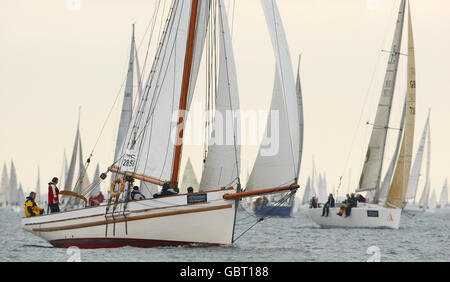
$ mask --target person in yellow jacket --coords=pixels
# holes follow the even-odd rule
[[[37,193],[31,192],[29,196],[28,196],[24,206],[24,210],[26,217],[30,217],[34,216],[41,215],[44,213],[44,209],[39,207],[35,202],[36,194]]]

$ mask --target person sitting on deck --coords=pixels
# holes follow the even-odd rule
[[[354,194],[352,192],[351,197],[348,198],[347,202],[347,206],[345,210],[345,215],[346,217],[351,215],[351,210],[353,207],[357,207],[357,200]]]
[[[318,205],[317,200],[317,199],[314,195],[310,201],[310,208],[317,208],[317,203]]]
[[[145,196],[139,191],[139,187],[134,185],[133,190],[131,193],[131,200],[141,200],[145,199]]]
[[[41,215],[44,213],[44,209],[39,207],[35,202],[36,194],[35,192],[31,192],[27,198],[24,206],[24,210],[26,217],[29,217]]]
[[[326,202],[323,207],[323,211],[322,216],[324,216],[328,217],[329,213],[329,208],[331,207],[335,207],[335,201],[333,196],[330,192],[327,202]]]
[[[167,183],[164,183],[160,192],[153,194],[153,197],[156,198],[164,196],[169,196],[178,194],[177,189],[178,191],[178,188],[174,189],[170,187],[170,183],[169,182],[165,182]]]

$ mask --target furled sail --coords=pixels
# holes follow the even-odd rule
[[[299,171],[300,145],[300,128],[298,108],[298,101],[291,61],[286,37],[279,12],[275,0],[261,0],[262,4],[272,42],[276,60],[276,64],[275,79],[273,95],[265,133],[246,189],[249,191],[270,187],[277,187],[297,183]],[[271,148],[265,148],[266,144],[270,144]],[[270,140],[267,136],[269,132],[271,136]]]
[[[388,129],[392,103],[394,92],[399,60],[405,10],[405,0],[402,0],[399,12],[390,55],[384,81],[383,88],[379,101],[375,120],[366,155],[365,161],[360,179],[358,192],[378,189],[380,185],[380,181],[386,141],[387,133]]]
[[[175,148],[175,137],[177,133],[178,114],[186,51],[186,45],[189,29],[192,1],[184,0],[174,0],[168,21],[146,84],[142,98],[136,107],[128,130],[124,145],[125,152],[121,153],[122,159],[114,165],[123,171],[129,171],[156,179],[167,181],[171,179]],[[210,1],[200,1],[198,6],[193,56],[187,103],[188,111],[194,89],[204,44],[209,13]]]
[[[219,0],[219,32],[220,36],[219,43],[219,71],[217,91],[215,99],[215,113],[212,131],[208,144],[208,153],[204,163],[204,168],[201,179],[200,185],[200,189],[205,191],[210,190],[214,190],[221,187],[228,187],[237,184],[240,171],[240,110],[239,96],[235,63],[231,40],[231,35],[226,12],[223,0]],[[183,182],[182,186],[187,186]]]
[[[444,208],[447,204],[448,206],[448,182],[446,178],[440,195],[440,197],[439,204],[441,208]]]
[[[412,167],[407,190],[406,199],[415,199],[417,193],[421,169],[423,160],[423,156],[425,148],[425,144],[427,137],[427,132],[429,120],[429,115],[428,115],[423,131],[417,151],[414,162]]]

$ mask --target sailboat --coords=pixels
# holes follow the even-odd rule
[[[6,163],[4,163],[0,184],[0,207],[6,207],[7,200],[8,184],[8,175]]]
[[[431,141],[429,131],[430,133],[430,113],[429,113],[425,124],[415,158],[414,163],[411,170],[410,178],[408,182],[408,186],[403,211],[409,213],[416,213],[424,211],[424,203],[428,188],[429,182],[430,160],[430,152]],[[421,170],[423,159],[423,155],[425,151],[425,147],[427,147],[427,156],[426,171],[425,186],[419,203],[416,203],[416,197],[418,189],[420,176],[421,176]],[[429,141],[426,143],[427,139]]]
[[[237,80],[229,26],[223,0],[214,1],[200,0],[174,0],[143,94],[134,110],[119,157],[108,170],[116,176],[111,187],[108,204],[23,219],[22,224],[24,229],[46,240],[56,247],[105,248],[128,246],[144,247],[175,246],[191,244],[210,245],[227,245],[233,242],[237,203],[240,198],[287,191],[295,192],[299,186],[293,181],[281,186],[270,186],[254,191],[241,192],[239,175],[240,161],[236,127],[224,133],[233,140],[233,154],[223,157],[223,151],[229,152],[229,146],[219,146],[209,149],[204,169],[206,184],[200,187],[201,191],[193,194],[180,194],[136,201],[129,201],[129,194],[135,180],[177,189],[182,154],[184,125],[193,95],[208,26],[217,30],[218,44],[220,51],[216,109],[226,106],[233,111],[239,110]],[[211,12],[217,12],[217,25],[210,25]],[[174,122],[172,109],[179,109]],[[271,1],[263,0],[263,5],[267,6]],[[100,178],[106,179],[105,172]]]
[[[448,207],[448,182],[446,178],[442,189],[440,196],[439,202],[437,208],[442,209],[444,209]]]
[[[268,24],[276,60],[275,80],[269,116],[267,121],[266,132],[274,132],[272,121],[272,114],[277,112],[279,120],[278,125],[279,139],[279,151],[274,154],[264,154],[265,149],[262,145],[260,148],[246,187],[246,191],[258,191],[267,185],[274,186],[297,184],[300,170],[303,146],[303,102],[300,81],[300,57],[298,62],[297,79],[295,83],[286,37],[278,9],[274,1],[262,1],[267,24]],[[266,198],[259,198],[255,200],[254,207],[255,214],[261,216],[273,216],[288,217],[292,216],[295,195],[289,195],[289,193],[278,195],[270,200]],[[261,144],[270,144],[266,136]]]
[[[351,209],[351,215],[347,217],[338,215],[339,208],[330,208],[329,217],[322,216],[322,209],[310,209],[309,213],[314,222],[321,226],[338,227],[344,227],[387,228],[398,229],[409,178],[413,143],[415,118],[415,74],[414,45],[411,18],[411,13],[409,12],[409,23],[407,97],[407,107],[405,125],[403,132],[403,138],[393,177],[385,203],[380,202],[381,175],[387,136],[397,73],[399,62],[405,12],[406,0],[402,0],[400,6],[388,65],[375,119],[360,180],[359,187],[355,192],[367,192],[371,202],[365,203],[359,203]]]

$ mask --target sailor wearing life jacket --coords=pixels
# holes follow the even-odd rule
[[[44,213],[44,209],[39,207],[35,202],[36,194],[37,193],[31,192],[29,196],[28,196],[24,206],[24,210],[26,217],[30,217],[34,216],[41,215]]]
[[[56,185],[57,183],[58,185],[58,178],[56,177],[55,176],[49,184],[48,193],[48,203],[51,213],[58,212],[60,211],[59,206],[59,190]]]

